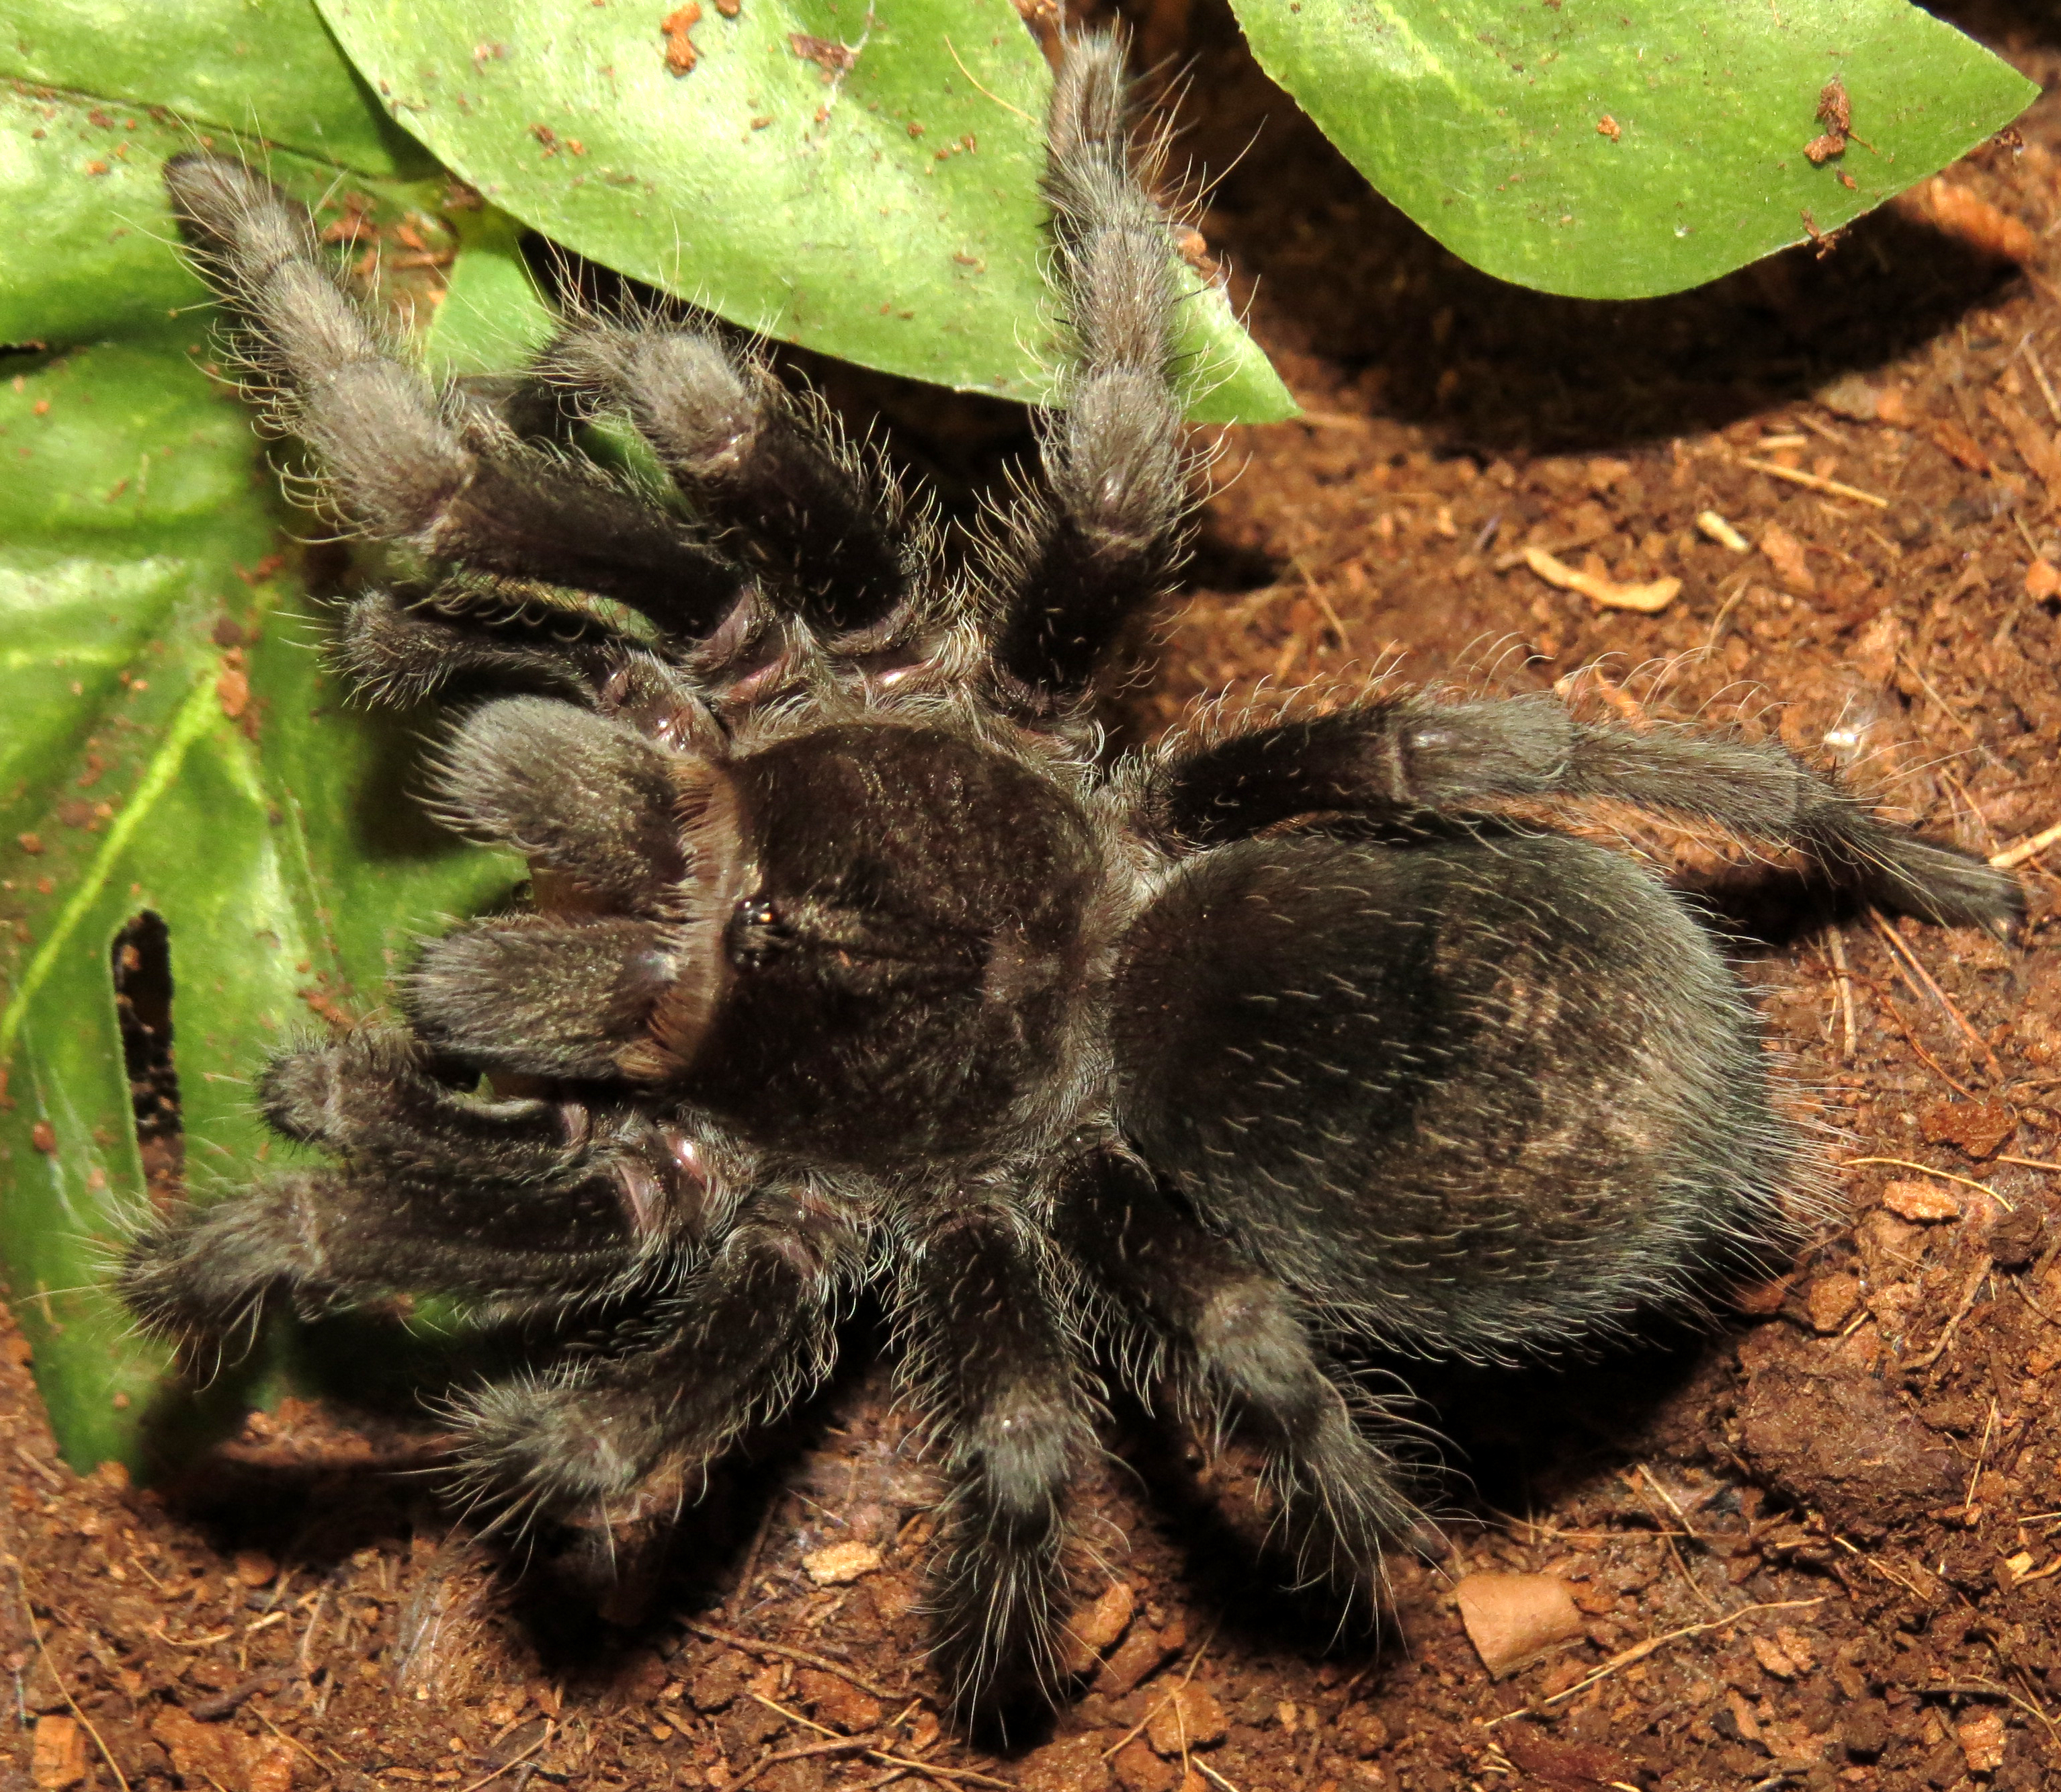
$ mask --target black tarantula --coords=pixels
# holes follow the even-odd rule
[[[607,1536],[670,1522],[715,1452],[821,1381],[854,1291],[880,1290],[949,1482],[930,1595],[938,1661],[962,1710],[976,1716],[1062,1677],[1069,1480],[1095,1445],[1095,1362],[1205,1421],[1239,1426],[1263,1453],[1290,1548],[1349,1595],[1375,1589],[1383,1545],[1415,1524],[1395,1466],[1331,1353],[1358,1344],[1479,1359],[1554,1346],[1691,1292],[1712,1266],[1787,1235],[1784,1206],[1808,1156],[1774,1110],[1757,1017],[1692,907],[1627,857],[1497,810],[1513,801],[1607,798],[1699,818],[1797,854],[1827,885],[1936,922],[2009,926],[2019,897],[2001,874],[1891,826],[1775,746],[1583,723],[1547,696],[1441,703],[1402,694],[1108,760],[1089,715],[1093,677],[1125,621],[1162,594],[1183,550],[1187,500],[1170,227],[1131,169],[1119,49],[1093,38],[1064,48],[1047,123],[1053,277],[1072,345],[1062,402],[1044,425],[1042,476],[948,564],[928,510],[755,360],[685,314],[591,316],[570,324],[513,400],[432,386],[395,358],[322,258],[305,213],[237,162],[192,154],[167,174],[197,254],[241,321],[242,357],[277,420],[310,446],[342,510],[440,570],[429,596],[365,595],[350,609],[340,654],[359,691],[383,701],[486,684],[441,750],[434,803],[452,827],[529,856],[536,899],[429,943],[401,988],[406,1022],[277,1058],[260,1086],[271,1125],[335,1160],[154,1223],[132,1244],[122,1289],[148,1323],[188,1338],[228,1337],[275,1300],[313,1316],[396,1290],[442,1291],[558,1340],[546,1370],[478,1387],[457,1412],[464,1474],[483,1495]],[[629,419],[671,477],[674,505],[580,460],[563,426],[606,413]]]

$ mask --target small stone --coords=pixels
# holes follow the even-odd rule
[[[1111,1764],[1117,1779],[1127,1792],[1174,1792],[1178,1777],[1177,1767],[1158,1756],[1143,1740],[1134,1740],[1116,1752]]]
[[[1228,1731],[1227,1719],[1219,1702],[1208,1691],[1191,1683],[1175,1687],[1149,1719],[1146,1734],[1151,1747],[1163,1756],[1173,1757],[1222,1741]]]
[[[802,1566],[816,1584],[826,1586],[847,1585],[881,1568],[884,1558],[878,1549],[870,1544],[854,1541],[830,1545],[802,1557]]]
[[[1818,404],[1835,414],[1856,422],[1875,422],[1880,415],[1883,390],[1859,373],[1850,371],[1817,390],[1811,396]]]
[[[2061,567],[2043,556],[2030,562],[2024,576],[2024,588],[2027,596],[2039,602],[2061,593]]]
[[[1858,1306],[1862,1293],[1859,1278],[1850,1274],[1835,1274],[1819,1278],[1810,1284],[1805,1296],[1805,1309],[1814,1330],[1823,1335],[1839,1331]]]
[[[2013,1270],[2023,1268],[2040,1254],[2047,1232],[2046,1216],[2036,1209],[2026,1207],[2002,1217],[1991,1229],[1988,1243],[1992,1261],[2000,1268]]]
[[[1938,1222],[1960,1218],[1963,1210],[1959,1198],[1946,1188],[1931,1182],[1907,1180],[1891,1182],[1886,1186],[1882,1194],[1882,1206],[1896,1216],[1914,1222]]]
[[[1583,1633],[1583,1621],[1566,1582],[1550,1575],[1486,1573],[1464,1576],[1455,1589],[1462,1622],[1483,1662],[1493,1678],[1501,1678]]]
[[[233,1572],[236,1579],[246,1587],[254,1589],[264,1586],[272,1581],[278,1571],[277,1564],[268,1556],[257,1550],[237,1553],[233,1560]]]
[[[31,1773],[34,1786],[42,1792],[59,1792],[82,1781],[87,1770],[86,1739],[78,1722],[70,1716],[47,1715],[37,1720],[33,1742]]]

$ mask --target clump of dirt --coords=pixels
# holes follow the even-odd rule
[[[1464,269],[1374,197],[1253,69],[1223,14],[1190,20],[1195,152],[1221,167],[1266,123],[1199,221],[1307,414],[1299,423],[1227,432],[1190,584],[1147,646],[1119,722],[1144,737],[1206,698],[1291,688],[1341,700],[1383,674],[1505,690],[1549,687],[1629,722],[1695,717],[1770,734],[1851,776],[1929,830],[2018,865],[2032,903],[2022,942],[1804,909],[1697,836],[1627,826],[1630,841],[1713,892],[1835,1169],[1824,1234],[1718,1336],[1659,1336],[1595,1363],[1409,1373],[1465,1474],[1439,1560],[1397,1559],[1389,1628],[1340,1633],[1323,1602],[1278,1593],[1235,1520],[1250,1466],[1128,1412],[1080,1499],[1102,1569],[1081,1623],[1081,1692],[1031,1747],[996,1755],[954,1736],[920,1662],[919,1577],[934,1494],[876,1358],[716,1482],[635,1622],[606,1623],[539,1574],[519,1581],[408,1477],[433,1440],[338,1403],[255,1414],[202,1478],[145,1491],[57,1463],[14,1332],[0,1361],[7,1771],[35,1784],[278,1792],[290,1786],[834,1788],[1018,1785],[1038,1792],[1449,1792],[1461,1786],[2031,1789],[2061,1773],[2061,1441],[2047,1418],[2061,1368],[2061,941],[2055,926],[2061,735],[2061,314],[2053,279],[2061,103],[1951,170],[1930,216],[1897,212],[1682,298],[1615,306],[1539,298]],[[2061,39],[1997,9],[1969,21],[2042,82],[2061,78]],[[139,1114],[170,1111],[146,986],[132,989]],[[1539,570],[1551,563],[1615,586],[1681,585],[1654,614],[1604,607]],[[2015,220],[2023,269],[1938,221]],[[1491,1606],[1544,1653],[1507,1662],[1479,1627]],[[1021,430],[998,413],[946,409],[975,450]],[[1178,43],[1181,7],[1164,6],[1149,29]]]

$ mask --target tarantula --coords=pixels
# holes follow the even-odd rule
[[[1784,1204],[1808,1158],[1773,1106],[1757,1017],[1693,907],[1629,858],[1507,813],[1511,801],[1606,798],[1696,816],[1792,852],[1828,885],[1936,922],[2008,925],[2019,898],[1999,873],[1889,825],[1780,749],[1684,731],[1586,725],[1547,696],[1449,702],[1401,694],[1111,758],[1091,724],[1092,680],[1125,622],[1163,594],[1183,550],[1187,498],[1170,227],[1132,168],[1119,47],[1091,38],[1064,47],[1047,125],[1053,274],[1072,360],[1042,439],[1042,475],[950,556],[928,510],[753,356],[682,312],[575,318],[514,398],[432,386],[397,358],[322,257],[305,213],[237,162],[193,154],[166,176],[198,257],[240,321],[242,356],[274,418],[311,447],[340,510],[439,572],[426,596],[358,598],[338,650],[358,690],[378,701],[471,690],[434,771],[435,812],[457,830],[528,855],[534,901],[429,942],[399,990],[405,1021],[275,1058],[258,1087],[270,1124],[335,1160],[152,1223],[126,1258],[125,1298],[153,1326],[218,1341],[278,1302],[314,1316],[393,1291],[442,1291],[559,1341],[545,1370],[478,1387],[455,1414],[463,1474],[482,1494],[604,1533],[671,1519],[715,1453],[822,1380],[854,1292],[880,1290],[949,1483],[929,1597],[941,1670],[970,1714],[1062,1678],[1069,1479],[1095,1446],[1095,1364],[1255,1439],[1293,1550],[1348,1594],[1375,1588],[1383,1546],[1415,1522],[1393,1457],[1333,1353],[1356,1344],[1483,1359],[1555,1346],[1691,1292],[1715,1264],[1788,1235]],[[583,462],[552,424],[606,414],[633,423],[676,488],[662,497]]]

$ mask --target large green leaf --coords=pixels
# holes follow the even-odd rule
[[[146,1201],[110,960],[116,936],[146,910],[168,928],[187,1180],[202,1194],[247,1182],[271,1147],[248,1107],[249,1078],[273,1044],[376,999],[406,935],[506,886],[510,865],[394,822],[394,732],[342,707],[314,650],[321,633],[283,507],[246,407],[206,366],[211,314],[199,284],[178,260],[160,178],[162,159],[209,134],[122,99],[148,87],[146,65],[118,46],[98,56],[67,13],[50,7],[10,22],[15,70],[50,85],[0,90],[0,187],[10,227],[0,247],[0,339],[37,346],[0,362],[0,448],[10,474],[0,496],[0,1256],[65,1452],[80,1466],[110,1454],[135,1460],[162,1365],[102,1286],[108,1254]],[[310,6],[191,9],[152,35],[193,59],[162,70],[161,89],[224,126],[246,120],[325,153],[270,149],[270,171],[333,218],[431,230],[446,180],[402,182],[378,170],[433,166],[410,144],[399,162],[378,147],[394,134],[357,86]],[[203,10],[234,15],[259,45],[239,98],[208,58],[222,46],[182,37]],[[374,169],[339,184],[337,155]]]
[[[420,175],[429,172],[419,149],[388,122],[316,17],[311,0],[183,0],[121,12],[83,0],[36,0],[8,9],[6,34],[0,37],[0,77],[49,89],[87,94],[112,115],[103,150],[113,148],[140,109],[159,108],[195,126],[211,126],[378,175]]]
[[[1555,293],[1596,298],[1635,298],[1683,289],[1847,221],[1939,168],[2015,117],[2039,90],[1953,29],[1899,0],[1233,0],[1259,61],[1382,192],[1455,253],[1499,277]],[[1822,89],[1836,75],[1847,91],[1855,138],[1843,155],[1815,166],[1803,150],[1826,129],[1816,115]]]
[[[506,887],[521,868],[392,818],[397,738],[390,727],[346,709],[316,650],[320,630],[281,536],[279,506],[242,406],[188,355],[189,328],[49,358],[0,387],[0,440],[11,474],[0,490],[0,710],[9,719],[0,758],[0,863],[10,922],[0,1038],[9,1099],[0,1122],[9,1174],[0,1248],[62,1443],[74,1462],[131,1454],[158,1353],[127,1338],[125,1320],[95,1280],[145,1190],[110,975],[110,947],[126,922],[149,910],[167,926],[188,1182],[200,1193],[247,1182],[269,1149],[249,1103],[249,1078],[270,1049],[338,1012],[372,1006],[408,936]]]
[[[1053,364],[1051,304],[1043,280],[1040,115],[1049,78],[1008,0],[905,0],[878,12],[854,0],[747,0],[734,18],[707,6],[692,34],[698,62],[685,75],[669,68],[660,6],[593,6],[586,0],[322,0],[325,17],[402,124],[500,209],[585,255],[698,302],[745,326],[864,364],[958,388],[1032,399],[1047,391]],[[1264,420],[1293,414],[1293,403],[1215,287],[1193,279],[1184,321],[1199,418]],[[837,72],[838,44],[850,46],[850,68]]]

